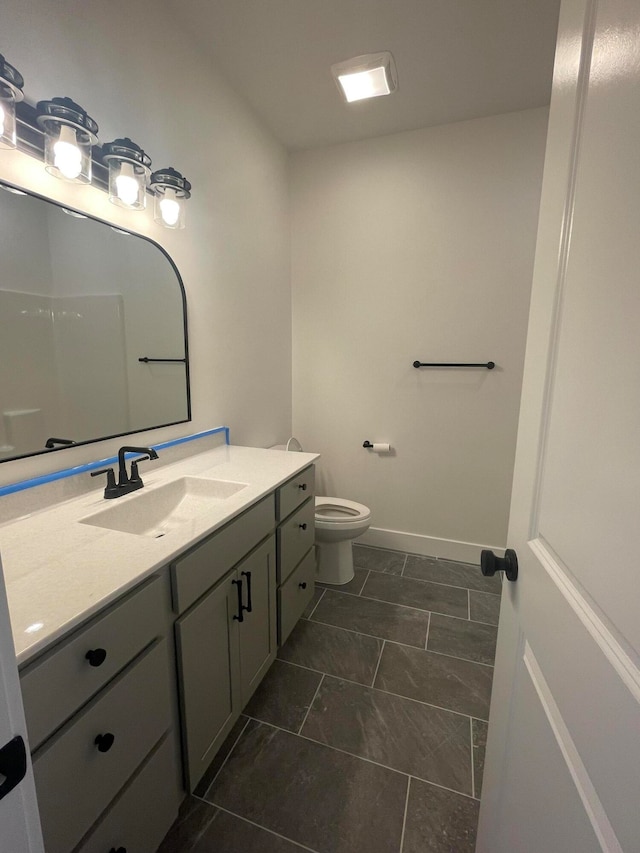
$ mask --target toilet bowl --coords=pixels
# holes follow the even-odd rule
[[[335,497],[315,496],[315,537],[317,552],[317,580],[322,583],[341,585],[353,580],[354,574],[352,547],[352,540],[363,534],[370,527],[371,515],[369,508],[359,503]]]
[[[371,513],[369,508],[359,503],[336,497],[315,496],[315,538],[317,569],[316,580],[321,583],[340,585],[350,582],[355,576],[353,564],[352,540],[363,534],[369,528],[371,521]],[[270,449],[289,451],[303,451],[302,444],[292,436],[286,445],[273,445]]]

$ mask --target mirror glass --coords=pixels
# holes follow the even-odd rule
[[[45,452],[50,438],[82,443],[190,420],[190,408],[185,296],[182,281],[172,261],[160,246],[145,238],[116,229],[96,219],[71,215],[58,205],[35,195],[13,193],[0,183],[0,257],[0,461]],[[66,446],[55,442],[54,449]]]

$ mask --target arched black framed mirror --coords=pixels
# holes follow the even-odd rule
[[[0,316],[0,462],[63,448],[70,442],[80,444],[191,420],[186,303],[184,287],[175,263],[157,243],[93,218],[82,216],[48,200],[0,183]]]

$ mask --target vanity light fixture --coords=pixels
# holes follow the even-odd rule
[[[377,53],[358,56],[331,66],[331,70],[340,91],[347,102],[352,102],[392,94],[397,88],[397,73],[393,56],[388,50]]]
[[[109,199],[112,203],[129,209],[140,210],[146,208],[146,191],[151,163],[151,158],[138,145],[128,138],[122,138],[102,145],[102,159],[109,167]]]
[[[0,147],[7,148],[16,148],[16,117],[15,104],[23,99],[23,92],[24,80],[16,68],[5,61],[4,56],[0,54]]]
[[[190,198],[191,183],[172,167],[155,171],[151,176],[150,186],[155,196],[154,207],[154,219],[165,227],[178,230],[184,228],[185,212],[185,201]]]
[[[83,108],[70,99],[57,97],[49,101],[40,101],[37,105],[37,122],[44,132],[44,147],[45,169],[51,174],[67,181],[90,185],[92,172],[92,147],[97,141],[98,125],[86,112]]]

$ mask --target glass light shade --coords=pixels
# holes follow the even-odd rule
[[[168,229],[183,229],[185,226],[185,199],[180,197],[174,188],[166,187],[160,192],[156,190],[154,206],[154,219]]]
[[[16,103],[24,98],[22,90],[25,81],[17,70],[5,60],[0,53],[0,148],[7,148],[12,149],[16,148],[17,140],[16,111]]]
[[[3,86],[0,81],[0,147],[12,149],[16,147],[16,130],[15,97],[13,91],[8,87]]]
[[[165,227],[177,230],[185,227],[185,209],[186,201],[190,198],[191,184],[187,179],[172,167],[155,171],[151,176],[150,185],[155,196],[154,205],[154,219]]]
[[[92,168],[91,153],[93,140],[90,134],[78,127],[49,118],[44,127],[45,135],[45,169],[51,174],[65,181],[86,184],[91,183]]]
[[[347,102],[352,102],[392,94],[397,88],[397,74],[393,55],[388,51],[383,51],[378,53],[359,56],[349,60],[332,65],[331,70],[341,93]]]
[[[119,206],[135,210],[140,210],[146,208],[146,190],[148,170],[139,164],[124,160],[118,160],[114,158],[109,161],[109,200]]]

